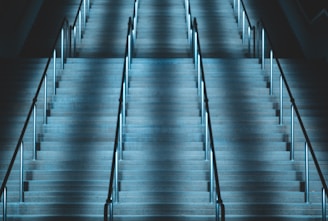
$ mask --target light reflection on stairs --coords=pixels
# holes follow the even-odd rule
[[[136,47],[131,71],[124,141],[123,159],[120,163],[120,202],[114,205],[115,220],[174,220],[178,221],[193,220],[203,221],[214,220],[214,205],[209,203],[208,181],[209,165],[204,159],[203,140],[203,128],[200,122],[199,102],[196,89],[196,74],[191,60],[184,17],[183,1],[158,1],[140,0],[140,19],[138,25]],[[79,53],[80,58],[71,58],[59,80],[58,94],[51,100],[50,116],[40,135],[40,147],[37,160],[26,164],[26,203],[17,203],[17,192],[10,192],[9,220],[103,220],[103,206],[107,192],[113,144],[122,67],[126,28],[126,22],[133,2],[96,1],[93,5],[93,11]],[[197,16],[201,33],[201,43],[205,58],[205,72],[207,83],[222,194],[229,220],[320,220],[320,196],[317,191],[318,179],[311,183],[311,204],[304,204],[302,187],[304,178],[301,150],[296,152],[298,160],[293,162],[289,160],[287,127],[280,127],[275,112],[275,99],[269,96],[265,81],[266,77],[256,59],[244,59],[245,52],[228,2],[209,1],[206,7],[201,1],[192,0],[193,16]],[[326,156],[323,149],[319,159],[324,161]],[[303,140],[296,140],[299,147]],[[17,169],[12,177],[17,178]],[[17,184],[13,182],[13,188],[17,188]]]

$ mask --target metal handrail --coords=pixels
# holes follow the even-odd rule
[[[245,43],[246,31],[247,29],[247,33],[248,51],[250,56],[252,55],[254,58],[256,55],[256,29],[255,25],[252,25],[250,18],[246,9],[246,7],[243,0],[237,0],[233,0],[233,8],[235,12],[236,10],[237,16],[237,21],[238,27],[241,23],[242,32],[241,32],[243,44]],[[252,54],[251,52],[251,32],[253,32],[253,41]],[[245,21],[247,21],[247,28],[246,30],[246,26]],[[240,18],[241,16],[242,18],[242,19]]]
[[[309,166],[308,151],[310,151],[312,158],[322,185],[322,220],[326,220],[326,199],[328,196],[328,187],[325,178],[323,174],[316,156],[308,134],[305,127],[298,108],[286,78],[285,74],[281,65],[280,61],[276,55],[275,59],[280,73],[280,113],[279,120],[280,124],[283,124],[283,111],[282,84],[284,84],[286,88],[290,100],[291,106],[291,138],[290,159],[294,161],[294,117],[294,111],[295,113],[305,140],[305,198],[304,196],[305,202],[309,202]],[[273,90],[273,76],[272,78],[273,70],[273,62],[272,62],[275,52],[273,43],[265,25],[262,18],[258,24],[263,26],[262,33],[262,43],[261,45],[262,49],[260,61],[261,61],[263,70],[265,67],[265,51],[264,36],[266,35],[268,39],[269,45],[271,46],[270,55],[270,63],[271,65],[270,70],[271,74],[270,79],[270,93],[272,96]],[[254,36],[253,53],[255,57],[256,44],[255,46],[255,26],[252,26],[243,0],[239,0],[234,0],[234,9],[235,7],[236,1],[238,1],[238,22],[240,19],[240,2],[243,8],[243,17],[245,14],[249,27],[254,27]],[[260,45],[257,46],[260,48]],[[243,21],[244,23],[244,16]]]
[[[198,67],[198,71],[200,71],[200,75],[201,79],[199,77],[198,87],[200,87],[200,81],[202,81],[202,92],[203,94],[201,102],[205,104],[206,114],[206,119],[205,124],[207,124],[205,130],[209,129],[209,138],[210,142],[209,144],[212,152],[211,157],[211,163],[213,167],[213,171],[210,172],[214,174],[215,183],[216,201],[216,207],[217,211],[216,215],[216,219],[219,220],[218,205],[220,206],[221,212],[221,221],[225,221],[225,206],[222,199],[221,195],[219,178],[217,165],[216,160],[215,148],[212,128],[210,111],[207,92],[205,76],[203,63],[200,43],[200,39],[198,29],[197,20],[198,19],[194,18],[192,25],[194,35],[194,53],[198,55],[194,57],[196,58],[195,63]],[[206,154],[207,156],[207,149]],[[202,116],[203,118],[203,113]]]
[[[213,174],[215,181],[215,189],[216,197],[215,201],[216,215],[216,220],[219,221],[220,220],[219,207],[221,212],[221,221],[225,221],[225,206],[222,199],[219,181],[218,169],[216,161],[216,157],[215,150],[213,134],[211,121],[211,117],[209,109],[208,99],[205,78],[201,49],[200,44],[198,28],[197,23],[197,19],[192,17],[190,2],[190,0],[185,0],[185,5],[187,26],[188,38],[190,44],[193,51],[193,56],[194,62],[198,72],[198,81],[197,85],[201,96],[201,114],[202,122],[205,126],[205,159],[208,160],[208,134],[210,142],[209,144],[211,149],[210,162],[210,202],[213,202],[213,194],[212,192],[214,188],[213,179]],[[206,114],[204,114],[204,104],[205,103]]]
[[[280,74],[280,118],[279,120],[280,124],[283,124],[283,116],[282,112],[283,107],[282,94],[282,81],[286,88],[288,95],[290,99],[291,107],[291,128],[292,142],[290,150],[291,151],[290,155],[290,159],[294,161],[294,147],[293,141],[294,137],[293,124],[293,112],[295,112],[298,121],[302,132],[305,139],[305,161],[306,169],[305,173],[306,177],[305,184],[305,202],[309,202],[309,179],[308,172],[309,174],[308,161],[308,151],[310,151],[312,158],[314,164],[320,179],[322,186],[322,220],[326,220],[326,214],[325,207],[326,199],[328,191],[328,187],[324,176],[320,167],[320,165],[312,145],[308,134],[304,125],[303,121],[296,103],[287,80],[281,64],[279,59],[277,56],[274,58],[277,64]],[[271,47],[270,53],[271,65],[271,80],[270,85],[271,89],[270,92],[272,95],[272,66],[273,54],[275,54],[275,48],[272,40],[263,21],[264,20],[260,20],[260,25],[261,23],[263,28],[262,30],[262,34],[267,36],[269,44]],[[262,49],[262,53],[264,54],[266,50]],[[262,47],[264,47],[264,43],[262,43]],[[262,57],[266,57],[263,54]],[[264,36],[261,38],[264,39]],[[261,62],[264,63],[264,60]]]
[[[43,84],[46,84],[47,78],[47,72],[54,54],[50,53],[52,54],[49,56],[45,67],[40,81],[37,88],[36,92],[29,110],[21,132],[15,149],[7,170],[4,178],[1,185],[0,192],[0,199],[3,195],[4,200],[3,201],[4,207],[3,214],[4,212],[3,219],[6,220],[6,188],[8,180],[10,175],[18,153],[21,147],[23,150],[23,139],[31,117],[33,112],[34,112],[35,115],[35,109],[38,98]],[[68,27],[68,21],[65,17],[61,23],[59,31],[58,31],[55,39],[56,39],[52,47],[55,55],[56,47],[57,43],[60,38],[60,36],[63,37],[63,30]],[[20,195],[20,200],[24,202],[22,185],[21,186]],[[61,38],[62,42],[61,46],[63,47],[63,38]],[[64,48],[62,48],[61,51],[64,51]],[[46,110],[46,103],[44,109]],[[35,139],[34,141],[34,146],[35,144]],[[21,159],[21,165],[22,163],[22,159]],[[34,153],[34,157],[36,157],[35,155]],[[22,175],[23,171],[21,171]],[[61,59],[64,60],[64,58]],[[43,122],[46,123],[46,121]],[[54,66],[56,65],[55,63]]]
[[[122,74],[121,88],[120,92],[118,109],[116,129],[115,136],[112,161],[110,176],[109,179],[109,184],[107,197],[106,201],[104,205],[104,220],[107,221],[109,216],[110,220],[113,220],[113,200],[116,200],[118,203],[118,183],[117,179],[118,163],[119,158],[118,155],[122,156],[122,149],[118,149],[119,142],[122,142],[122,130],[123,118],[125,118],[125,98],[128,88],[127,84],[128,80],[128,71],[131,60],[131,35],[133,32],[133,22],[131,17],[129,17],[127,34],[126,39],[126,45],[125,49],[124,62]],[[116,192],[113,198],[114,183],[115,181],[115,190]],[[117,152],[120,151],[120,153]]]
[[[56,35],[55,40],[53,44],[51,53],[49,56],[38,86],[36,92],[29,110],[13,154],[1,186],[0,193],[0,198],[3,197],[3,220],[5,221],[7,218],[7,183],[18,154],[19,150],[21,151],[20,168],[20,182],[19,197],[21,202],[24,202],[24,144],[23,140],[32,115],[34,119],[33,124],[33,160],[37,160],[36,133],[36,107],[39,95],[42,87],[44,87],[44,100],[43,123],[47,125],[47,95],[47,72],[50,66],[52,59],[53,61],[53,94],[56,95],[56,74],[57,70],[56,66],[57,52],[56,47],[60,39],[60,48],[61,68],[64,69],[64,63],[66,62],[66,58],[71,54],[71,39],[72,35],[69,32],[73,29],[69,25],[68,19],[65,17],[62,21],[59,29]],[[84,14],[86,18],[86,4],[88,4],[88,9],[90,6],[90,0],[81,0],[78,9],[75,19],[74,23],[75,25],[77,20],[80,15],[82,4],[84,7]]]
[[[73,22],[71,26],[70,27],[70,35],[72,36],[74,36],[70,38],[70,48],[69,52],[70,56],[75,56],[76,54],[77,37],[80,41],[81,40],[83,36],[83,29],[85,29],[85,26],[88,18],[89,10],[91,6],[90,0],[81,0],[76,14]],[[73,38],[73,46],[72,44],[72,38]]]

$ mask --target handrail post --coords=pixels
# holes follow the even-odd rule
[[[305,202],[308,203],[309,201],[309,162],[308,145],[306,141],[305,143],[305,192],[304,190],[305,196]]]
[[[243,10],[242,15],[242,44],[244,44],[245,40],[245,10]]]
[[[216,201],[216,206],[215,204],[216,210],[216,221],[220,221],[220,206],[217,198]]]
[[[247,30],[248,36],[248,51],[249,57],[252,57],[251,50],[251,29],[249,25]]]
[[[91,5],[90,0],[88,0],[88,16],[89,16]]]
[[[114,186],[115,190],[114,190],[115,192],[115,202],[119,202],[119,192],[118,194],[119,190],[118,192],[119,187],[118,178],[118,152],[116,149],[115,156],[115,178],[114,176],[115,182],[115,188]]]
[[[273,50],[270,50],[270,95],[273,95]]]
[[[76,54],[77,40],[77,29],[76,24],[73,28],[73,55],[75,58]]]
[[[326,193],[325,188],[322,188],[322,221],[326,221]]]
[[[256,27],[254,26],[252,27],[253,31],[253,56],[255,59],[256,55],[256,41],[257,43],[256,38]]]
[[[199,60],[200,62],[200,56],[198,53],[197,60],[198,60],[197,64],[197,68],[198,82],[198,92],[200,96],[201,94],[201,66]]]
[[[61,68],[64,69],[64,30],[62,27],[61,32]]]
[[[212,147],[209,149],[211,150],[210,153],[210,202],[213,203],[214,201],[214,173],[213,158],[213,154]]]
[[[79,43],[81,43],[82,35],[82,13],[80,8],[79,13],[79,23],[78,21],[79,29]]]
[[[131,32],[128,36],[128,65],[127,69],[131,68],[130,67],[132,58],[131,57],[132,52],[130,51],[132,51],[131,38]]]
[[[119,159],[122,160],[123,158],[123,125],[122,116],[122,112],[120,115],[119,133]]]
[[[294,106],[295,105],[291,104],[291,120],[290,124],[291,122],[290,128],[291,138],[290,143],[291,141],[290,146],[290,160],[293,161],[294,159]]]
[[[283,79],[281,74],[280,77],[280,115],[279,119],[280,125],[283,125]]]
[[[240,21],[240,0],[237,0],[237,21],[239,27]]]
[[[86,13],[86,0],[83,0],[83,23],[84,27],[83,27],[85,30],[86,26],[86,22],[87,18]]]
[[[261,44],[262,46],[261,51],[262,51],[261,55],[262,57],[261,62],[263,71],[265,68],[265,32],[263,27],[262,29],[262,44]]]
[[[47,73],[44,78],[44,106],[43,111],[44,109],[43,116],[43,123],[46,124],[47,124]]]
[[[111,199],[110,205],[109,209],[110,207],[110,221],[113,221],[113,214],[114,210],[113,206],[113,202]]]
[[[195,67],[197,67],[197,63],[198,61],[197,60],[198,48],[197,39],[198,41],[197,37],[197,33],[198,32],[194,31],[194,59]]]
[[[36,113],[37,109],[36,107],[36,103],[35,102],[33,109],[33,160],[36,160],[37,158],[37,154],[36,139],[36,123],[37,117]]]
[[[125,125],[126,119],[126,84],[124,81],[123,85],[123,89],[122,100],[122,114],[121,112],[122,116],[122,120]]]
[[[208,146],[208,113],[206,110],[205,117],[205,159],[207,162],[208,158],[208,149],[209,151]]]
[[[20,183],[19,196],[20,202],[24,202],[24,144],[22,140],[21,144],[20,157]]]
[[[3,191],[3,221],[6,221],[7,219],[7,187],[5,187]]]
[[[201,121],[203,125],[204,123],[204,113],[205,112],[204,108],[205,110],[204,105],[204,81],[202,81],[201,84]]]
[[[125,79],[126,89],[125,87],[126,91],[125,89],[126,94],[128,94],[129,82],[129,68],[130,70],[129,59],[127,55],[126,59],[126,63],[125,66],[126,64],[125,75]]]
[[[53,76],[53,90],[55,95],[56,93],[56,49],[54,49],[53,54],[53,73],[54,71]]]

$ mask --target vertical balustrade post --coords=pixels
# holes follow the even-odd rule
[[[65,61],[64,54],[64,49],[65,51],[64,46],[64,30],[62,27],[61,32],[61,68],[64,69],[64,59]]]
[[[122,160],[123,158],[123,128],[122,113],[120,113],[119,118],[119,123],[120,121],[119,126],[119,159]]]
[[[37,158],[37,154],[36,139],[36,124],[37,116],[36,111],[37,113],[37,108],[36,108],[37,106],[35,102],[33,110],[33,160],[36,160]]]
[[[197,37],[197,33],[198,32],[194,31],[194,55],[195,67],[197,67],[197,59],[198,49],[198,45],[197,41],[198,41]]]
[[[201,71],[200,58],[200,54],[198,54],[197,59],[197,67],[198,81],[198,86],[199,96],[201,93],[201,82],[200,84],[201,80]]]
[[[24,144],[22,140],[21,144],[20,153],[20,178],[19,195],[19,200],[20,202],[24,202]]]
[[[213,154],[212,147],[211,145],[210,152],[210,201],[211,203],[214,202],[214,171]]]
[[[87,15],[86,10],[87,12],[86,7],[86,0],[83,0],[83,29],[87,28],[86,27],[86,22],[87,18],[86,13]]]
[[[190,27],[190,23],[189,10],[189,4],[188,0],[185,0],[185,12],[186,16],[187,28],[188,34],[189,32]],[[189,38],[189,34],[188,35],[188,40]]]
[[[3,193],[3,221],[6,221],[7,219],[7,187],[5,187]]]
[[[113,214],[114,210],[113,206],[113,202],[111,199],[110,206],[110,221],[113,221]]]
[[[201,121],[203,125],[204,123],[204,83],[202,80],[201,85]]]
[[[123,122],[121,123],[125,124],[126,120],[126,85],[124,81],[123,83],[123,89],[122,94],[123,92],[122,97],[122,114]]]
[[[322,221],[326,221],[326,192],[324,188],[322,188]]]
[[[56,49],[54,49],[53,54],[53,89],[55,95],[56,93]]]
[[[237,0],[237,23],[239,27],[240,24],[240,0]]]
[[[82,12],[80,8],[78,16],[78,24],[79,38],[79,43],[81,43],[82,35]]]
[[[270,50],[270,95],[273,95],[273,50]]]
[[[131,63],[131,54],[132,49],[131,45],[132,47],[131,42],[131,32],[128,36],[128,67],[127,67],[129,70]]]
[[[74,26],[73,31],[73,56],[76,56],[76,52],[77,42],[77,28],[78,27]]]
[[[91,8],[90,1],[91,0],[88,0],[87,3],[87,14],[88,12],[87,16],[89,16],[90,12],[90,6]]]
[[[280,77],[280,115],[279,119],[280,125],[283,125],[283,78],[281,74]]]
[[[308,203],[309,201],[309,158],[308,145],[305,141],[305,191],[304,189],[305,197],[305,202]]]
[[[216,221],[220,221],[220,206],[218,202],[218,199],[216,199],[216,206],[215,204],[216,210]]]
[[[125,73],[125,82],[126,86],[125,91],[127,95],[129,92],[129,71],[130,67],[128,59],[128,57],[126,57],[126,62],[125,66],[126,64]]]
[[[242,44],[246,43],[245,42],[245,12],[243,9],[242,16]]]
[[[248,53],[250,57],[252,56],[251,53],[251,29],[249,25],[247,30],[248,36]]]
[[[263,28],[262,29],[262,45],[261,49],[262,53],[261,54],[262,58],[261,59],[262,68],[264,71],[265,67],[265,32]]]
[[[208,113],[206,110],[205,117],[205,129],[204,127],[205,131],[205,144],[204,142],[205,146],[205,159],[207,162],[208,158],[208,151],[209,153],[208,145],[209,147],[208,142]]]
[[[46,73],[44,80],[44,106],[43,111],[44,109],[43,114],[43,123],[46,124],[47,124],[47,75]]]
[[[119,195],[118,191],[119,192],[118,188],[119,190],[118,174],[118,152],[116,149],[115,156],[115,179],[114,177],[115,181],[115,202],[119,202],[119,196],[118,193]]]
[[[292,160],[293,162],[294,158],[294,107],[292,103],[291,106],[291,123],[290,128],[291,138],[290,142],[291,140],[290,149],[290,160]]]

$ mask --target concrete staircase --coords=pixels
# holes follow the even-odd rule
[[[201,122],[200,111],[200,99],[197,93],[197,76],[191,57],[184,15],[184,1],[160,1],[140,0],[136,43],[130,72],[126,122],[124,129],[123,159],[119,163],[119,202],[114,204],[114,221],[139,221],[162,220],[184,221],[191,220],[206,221],[215,219],[215,205],[209,202],[209,162],[205,160],[204,143],[204,126]],[[51,98],[48,124],[43,125],[38,137],[39,147],[37,161],[26,161],[25,203],[18,203],[17,190],[9,193],[8,220],[103,220],[103,207],[107,194],[115,131],[118,102],[123,65],[123,54],[125,45],[126,23],[134,2],[93,1],[89,22],[77,58],[69,58],[64,70],[58,78],[57,95]],[[276,97],[270,96],[267,86],[267,73],[261,69],[257,59],[245,58],[246,50],[242,44],[229,1],[206,1],[191,0],[192,16],[197,16],[204,59],[204,65],[212,122],[222,196],[226,209],[226,220],[289,220],[321,220],[321,210],[318,178],[312,182],[311,203],[304,203],[303,183],[304,179],[302,152],[297,150],[297,160],[290,162],[288,148],[288,126],[279,126],[276,114]],[[18,169],[16,164],[10,188],[17,189]],[[298,139],[296,143],[301,144],[303,139]],[[325,157],[323,148],[320,153]],[[322,157],[323,165],[327,165]]]
[[[114,217],[118,220],[168,220],[192,220],[196,219],[207,220],[214,220],[214,205],[209,202],[209,192],[208,188],[209,176],[209,162],[205,160],[205,153],[203,147],[203,128],[200,117],[199,100],[196,85],[196,74],[191,59],[171,59],[167,58],[157,59],[143,59],[135,58],[131,70],[129,94],[127,104],[127,113],[125,130],[123,159],[120,163],[120,182],[119,203],[114,206]]]
[[[226,207],[227,219],[234,220],[319,220],[321,215],[320,186],[318,187],[319,192],[311,193],[310,204],[304,203],[303,183],[304,179],[304,152],[301,145],[302,140],[298,137],[295,142],[299,146],[295,161],[289,160],[288,141],[288,127],[279,125],[275,107],[275,98],[269,95],[266,79],[266,72],[261,70],[256,59],[216,59],[205,59],[205,68],[207,75],[210,104],[217,149],[218,165],[220,172],[222,194]],[[314,187],[312,182],[311,191],[318,186],[318,182]],[[313,163],[310,170],[314,171]]]
[[[0,136],[1,150],[0,161],[1,179],[2,181],[6,171],[21,132],[23,125],[25,121],[39,82],[41,78],[45,65],[47,59],[39,58],[19,59],[13,58],[8,59],[1,59],[0,64],[1,68],[0,75],[1,80],[0,93],[1,110],[0,111]],[[27,135],[25,141],[28,146],[32,145],[31,130],[32,126],[27,128]]]
[[[190,57],[190,47],[187,38],[187,26],[185,17],[184,0],[175,1],[173,0],[163,1],[141,0],[139,4],[137,31],[137,38],[134,50],[134,56],[141,58],[181,58]]]
[[[50,105],[51,109],[47,124],[43,125],[42,133],[39,137],[40,148],[35,161],[28,161],[29,157],[26,153],[25,178],[25,203],[17,203],[18,193],[11,192],[9,199],[8,212],[10,220],[22,219],[27,220],[56,220],[60,219],[75,220],[103,220],[103,204],[108,186],[108,173],[110,166],[114,128],[116,117],[115,110],[118,104],[119,83],[120,79],[117,74],[122,71],[122,59],[91,59],[73,58],[68,60],[64,73],[61,77],[58,90]]]

